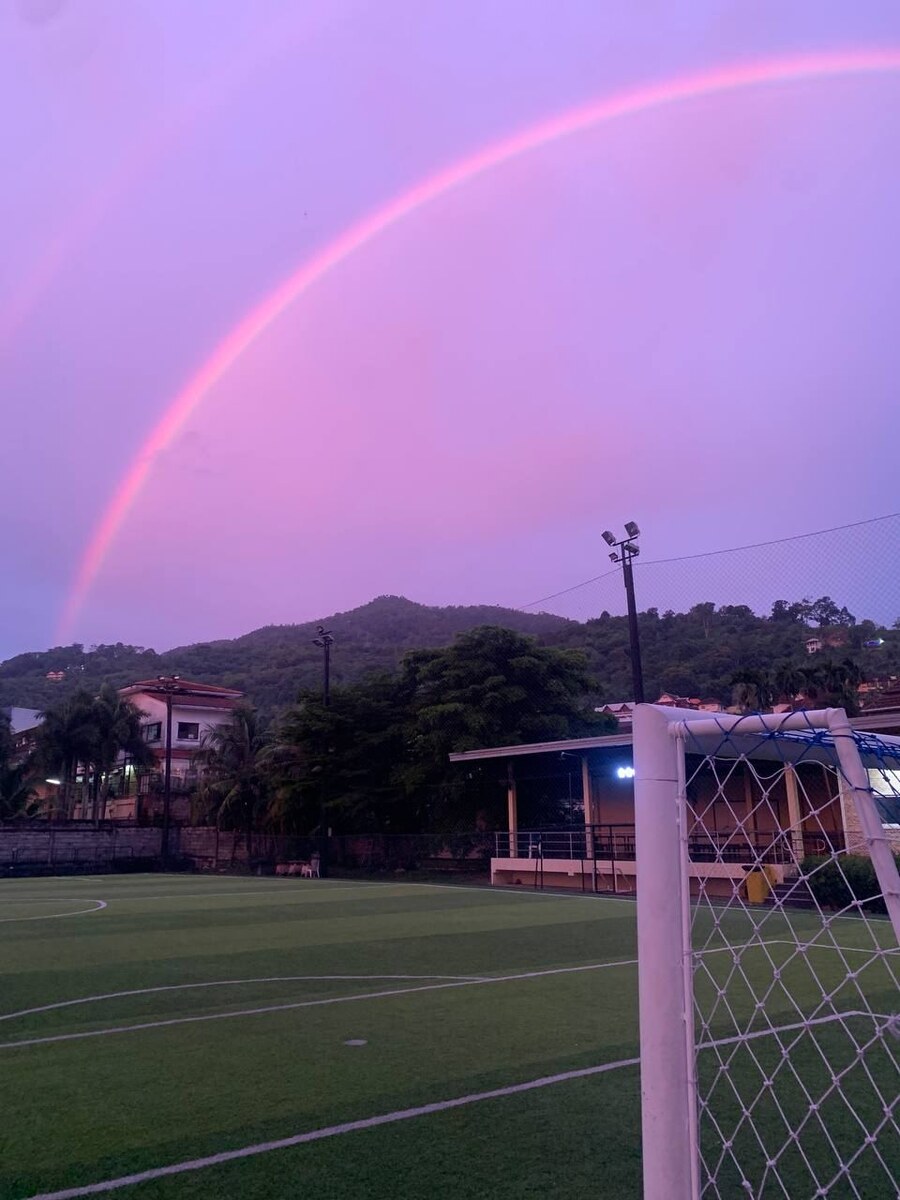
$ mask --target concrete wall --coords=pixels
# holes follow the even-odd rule
[[[0,867],[29,864],[51,866],[58,864],[103,863],[118,860],[159,858],[161,846],[161,830],[153,827],[138,827],[124,828],[113,826],[96,829],[88,825],[36,822],[30,827],[0,827]]]

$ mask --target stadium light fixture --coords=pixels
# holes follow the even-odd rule
[[[640,530],[636,522],[630,521],[625,523],[625,530],[629,538],[632,539],[636,538],[640,536]]]
[[[611,546],[615,546],[617,542],[615,535],[609,530],[605,530],[602,534],[603,539]]]
[[[617,778],[621,780],[634,778],[635,774],[635,768],[632,766],[619,766],[616,771]]]

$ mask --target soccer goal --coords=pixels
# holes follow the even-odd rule
[[[843,710],[739,717],[643,705],[635,709],[634,738],[644,1195],[647,1200],[891,1197],[900,1196],[900,1024],[898,1020],[900,889],[895,852],[900,852],[900,740],[853,732]]]

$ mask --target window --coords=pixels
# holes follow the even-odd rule
[[[143,738],[145,742],[150,743],[161,741],[162,725],[160,721],[155,723],[145,724],[142,728]]]
[[[177,736],[178,740],[190,740],[194,741],[199,740],[199,724],[191,722],[178,722],[177,729]]]

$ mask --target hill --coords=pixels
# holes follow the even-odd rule
[[[639,615],[646,693],[653,698],[662,691],[730,701],[733,675],[740,671],[770,671],[791,662],[799,667],[809,663],[804,644],[813,632],[821,636],[826,648],[816,659],[853,657],[867,678],[900,674],[900,632],[855,619],[825,598],[812,604],[778,602],[769,616],[760,616],[744,605],[697,604],[687,613],[647,611]],[[117,686],[161,674],[174,674],[241,689],[266,715],[294,700],[299,689],[321,684],[322,653],[313,643],[318,621],[293,625],[267,626],[236,638],[188,645],[163,652],[128,645],[72,646],[19,655],[0,664],[0,706],[45,707],[79,684],[94,689],[105,679]],[[322,620],[335,636],[331,675],[335,686],[354,682],[373,670],[394,670],[408,650],[448,645],[458,633],[483,625],[498,625],[537,637],[544,644],[580,650],[586,655],[599,703],[627,699],[632,695],[626,618],[605,614],[583,623],[544,613],[530,613],[490,606],[430,607],[400,597],[382,596],[363,606]],[[864,643],[883,636],[884,644],[869,648]],[[65,672],[61,680],[47,679],[48,672]]]
[[[318,686],[322,673],[322,652],[313,643],[317,625],[325,623],[336,639],[332,659],[333,684],[350,683],[375,670],[394,670],[408,650],[448,645],[460,633],[481,625],[498,625],[554,641],[571,622],[549,614],[533,614],[492,606],[430,607],[396,596],[381,596],[361,607],[318,620],[295,625],[267,626],[238,637],[183,646],[162,652],[118,643],[86,648],[80,644],[18,655],[0,664],[0,707],[16,705],[41,709],[78,685],[94,688],[105,679],[117,686],[163,674],[175,674],[242,690],[267,713],[294,700],[299,688]],[[65,672],[62,680],[47,679],[50,672]]]

